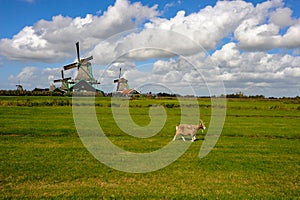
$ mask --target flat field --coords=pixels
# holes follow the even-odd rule
[[[112,169],[95,159],[83,145],[76,131],[72,111],[72,99],[68,97],[0,97],[0,199],[203,199],[300,199],[300,99],[227,99],[227,111],[225,124],[221,135],[215,147],[206,157],[199,159],[198,154],[205,136],[199,131],[197,136],[198,140],[191,144],[190,148],[177,160],[165,168],[149,173],[128,173]],[[181,111],[177,99],[141,99],[131,100],[129,106],[132,119],[140,126],[146,126],[150,120],[148,113],[151,106],[160,104],[164,106],[167,114],[167,119],[163,128],[158,134],[152,137],[143,139],[137,138],[124,134],[114,121],[111,110],[112,106],[118,106],[111,103],[110,98],[96,98],[96,111],[99,123],[111,141],[125,150],[140,153],[151,152],[161,148],[173,139],[176,123],[180,121]],[[199,98],[199,104],[201,116],[208,129],[211,116],[211,99]]]

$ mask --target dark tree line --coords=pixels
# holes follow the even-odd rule
[[[50,91],[30,91],[22,90],[24,91],[12,90],[0,90],[0,96],[64,96],[64,94],[60,92]]]
[[[250,96],[245,95],[241,92],[237,92],[239,93],[232,94],[228,94],[227,93],[226,98],[254,98],[263,99],[266,97],[263,95],[248,95]]]

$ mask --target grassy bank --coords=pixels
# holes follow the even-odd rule
[[[86,150],[76,132],[72,112],[71,99],[67,97],[0,97],[0,138],[1,142],[0,183],[0,199],[38,199],[42,198],[67,199],[178,199],[219,198],[223,199],[258,198],[265,199],[276,198],[299,198],[300,188],[300,117],[299,102],[287,100],[276,100],[228,99],[226,120],[222,134],[217,144],[210,154],[201,160],[197,157],[205,135],[198,134],[198,140],[191,145],[187,152],[176,161],[167,167],[154,172],[141,174],[134,174],[117,171],[110,168],[99,162]],[[130,102],[130,110],[132,118],[138,124],[143,126],[149,123],[148,111],[150,106],[158,104],[165,107],[168,117],[164,127],[157,135],[146,139],[138,139],[124,134],[114,122],[111,112],[111,106],[119,106],[112,104],[108,98],[96,98],[96,111],[99,122],[104,131],[114,143],[128,151],[139,152],[149,152],[160,148],[173,139],[174,131],[174,126],[180,119],[180,108],[177,100],[169,99],[134,100]],[[209,127],[211,113],[210,99],[199,99],[201,117]]]

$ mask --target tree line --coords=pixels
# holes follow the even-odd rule
[[[41,90],[35,90],[31,91],[23,90],[22,91],[16,90],[0,90],[0,96],[72,96],[72,92],[69,92],[65,93],[57,91]],[[246,95],[241,92],[237,92],[237,93],[228,94],[224,95],[224,94],[219,97],[234,98],[243,98],[262,99],[278,99],[277,97],[266,97],[263,95]],[[177,97],[181,97],[181,95],[177,94],[162,93],[158,93],[156,94],[151,94],[151,96],[156,97],[170,97],[172,98]],[[296,96],[294,97],[281,97],[280,99],[300,99],[300,96]],[[96,96],[112,96],[109,94],[96,94]],[[138,95],[143,97],[143,94]],[[205,97],[209,98],[209,95]],[[195,97],[193,96],[188,96],[189,97]],[[183,97],[187,97],[187,96],[183,96]]]

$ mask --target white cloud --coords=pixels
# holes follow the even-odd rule
[[[270,19],[269,21],[280,27],[285,27],[291,25],[293,22],[292,17],[291,19],[292,11],[290,8],[277,8],[275,12],[270,13]]]
[[[250,51],[259,50],[263,51],[266,50],[270,50],[276,48],[284,48],[288,49],[299,48],[300,46],[299,36],[300,32],[300,23],[289,27],[287,31],[284,35],[280,35],[279,32],[280,30],[278,25],[272,24],[268,24],[258,25],[258,22],[254,19],[250,19],[243,22],[235,31],[235,36],[239,43],[239,48],[246,50],[252,50]]]
[[[282,36],[282,47],[290,49],[295,48],[300,48],[300,42],[299,38],[300,34],[300,20],[299,23],[295,25],[290,27],[287,31],[285,35]]]
[[[299,34],[300,20],[291,18],[292,11],[288,8],[283,7],[283,2],[280,0],[273,0],[271,1],[267,1],[257,5],[255,9],[251,15],[238,26],[234,33],[235,38],[239,41],[239,48],[244,50],[257,51],[257,50],[261,51],[270,50],[276,48],[280,48],[291,49],[300,47]],[[288,27],[287,33],[280,34],[281,29],[287,27]]]
[[[8,79],[9,85],[13,86],[20,81],[21,84],[23,85],[24,89],[30,90],[36,88],[49,88],[50,84],[52,84],[54,79],[59,79],[61,75],[61,69],[59,68],[49,68],[41,69],[36,67],[30,66],[28,66],[23,68],[21,72],[18,73],[20,74],[14,75],[10,75]],[[74,74],[69,74],[72,72],[66,72],[66,76],[69,76]]]
[[[199,68],[201,66],[193,66],[193,63],[189,63],[189,62],[188,58],[182,57],[179,56],[177,59],[171,58],[167,60],[159,60],[154,63],[153,64],[153,68],[152,72],[155,74],[162,74],[160,75],[166,74],[171,71],[174,71],[179,72],[182,74],[191,73],[195,68]]]
[[[237,47],[236,48],[236,44],[231,42],[232,43],[225,44],[222,48],[222,49],[215,52],[212,57],[213,61],[217,63],[219,66],[236,67],[240,67],[241,60],[240,57],[240,53]]]
[[[117,0],[113,6],[108,7],[107,11],[104,12],[102,16],[95,16],[88,14],[84,18],[78,17],[74,19],[60,15],[52,17],[52,21],[41,20],[32,26],[26,27],[11,39],[0,39],[0,55],[4,56],[8,59],[13,60],[37,60],[45,62],[62,61],[68,58],[74,57],[74,45],[76,41],[80,41],[82,52],[93,47],[101,41],[114,34],[130,29],[138,27],[144,20],[154,17],[159,14],[155,6],[150,8],[145,6],[138,2],[131,4],[126,0]]]
[[[161,29],[174,31],[182,34],[197,42],[198,44],[203,46],[206,49],[211,49],[215,48],[218,43],[235,29],[251,12],[254,9],[252,4],[241,1],[218,1],[214,7],[208,6],[197,13],[193,13],[187,16],[185,15],[185,11],[179,11],[175,17],[170,19],[171,20],[160,18],[155,18],[150,21],[152,22],[145,25],[146,28],[157,28]]]
[[[179,11],[176,16],[170,19],[158,18],[151,19],[151,22],[145,24],[145,29],[138,34],[131,35],[129,40],[128,36],[126,41],[122,41],[123,45],[123,53],[142,46],[160,48],[160,46],[171,51],[182,53],[191,54],[195,53],[195,44],[182,41],[183,36],[179,39],[170,37],[170,36],[165,37],[157,31],[151,32],[154,29],[165,30],[179,33],[186,37],[190,38],[194,42],[208,50],[214,49],[220,42],[224,38],[233,33],[235,37],[239,42],[239,48],[246,50],[269,50],[275,48],[296,48],[300,46],[299,40],[296,38],[299,34],[299,29],[296,22],[300,21],[294,20],[293,26],[290,26],[284,35],[279,34],[284,22],[287,24],[284,27],[291,25],[292,20],[290,17],[290,9],[286,8],[282,8],[283,4],[281,0],[273,0],[258,4],[255,8],[251,3],[247,3],[242,1],[219,1],[214,7],[208,6],[197,13],[193,13],[187,16],[184,11]],[[153,56],[159,57],[160,53],[145,51],[143,56],[147,58]],[[284,15],[282,21],[275,17],[282,12]],[[109,54],[114,54],[118,55],[118,49],[114,48],[114,52]],[[173,55],[163,55],[162,53],[161,57],[169,57]],[[270,23],[265,23],[270,16]],[[137,55],[133,55],[132,57],[139,59]],[[271,11],[277,8],[276,12]],[[182,52],[177,50],[182,48]]]
[[[219,1],[215,7],[208,6],[196,13],[186,16],[184,11],[179,11],[176,16],[170,19],[158,18],[152,18],[149,23],[145,23],[145,27],[142,31],[133,33],[126,33],[126,36],[118,36],[97,45],[91,53],[94,55],[96,63],[102,64],[111,62],[120,57],[120,56],[135,60],[145,60],[149,58],[168,58],[177,55],[189,56],[200,52],[206,49],[214,49],[222,39],[227,36],[244,20],[253,12],[254,8],[252,4],[241,1]]]
[[[217,51],[212,55],[212,59],[217,63],[222,71],[222,75],[219,77],[223,79],[228,90],[235,92],[235,87],[243,88],[244,91],[250,93],[254,90],[264,92],[263,94],[272,95],[278,95],[289,87],[293,92],[299,85],[298,80],[300,76],[300,57],[290,56],[292,55],[276,54],[270,54],[263,52],[246,52],[242,53],[237,51],[237,45],[233,43],[230,43],[223,46],[223,48]],[[232,66],[232,63],[238,63],[237,68],[236,65]]]
[[[233,33],[235,37],[239,42],[239,48],[246,50],[268,50],[274,48],[296,48],[300,46],[297,36],[299,35],[299,24],[300,20],[291,20],[291,10],[288,8],[284,8],[281,0],[275,0],[269,1],[259,4],[255,7],[250,3],[242,1],[218,1],[214,7],[208,6],[198,12],[186,16],[185,11],[179,11],[176,16],[170,19],[158,18],[157,6],[151,7],[144,6],[138,2],[132,4],[125,0],[117,0],[113,6],[109,6],[107,10],[100,16],[95,16],[88,14],[83,18],[79,17],[73,18],[60,16],[54,16],[52,21],[39,20],[34,26],[26,27],[11,39],[1,39],[0,44],[0,54],[4,56],[8,59],[17,60],[38,60],[46,62],[61,61],[65,59],[74,57],[74,44],[77,40],[81,42],[81,49],[83,52],[89,49],[94,48],[93,54],[97,63],[104,63],[117,57],[127,54],[128,57],[141,60],[153,57],[171,57],[173,52],[186,55],[195,53],[195,42],[208,50],[214,49],[219,44],[221,40]],[[136,28],[141,24],[145,18],[151,21],[146,23],[143,30],[137,33],[127,33],[127,36],[120,34],[120,38],[116,41],[105,40],[115,34]],[[279,35],[280,27],[291,25],[293,21],[293,26],[288,27],[287,33],[283,35]],[[131,50],[140,48],[144,48],[144,52],[137,52]],[[270,23],[265,23],[269,16]],[[284,15],[279,18],[278,15]],[[161,50],[163,47],[165,51]]]
[[[136,30],[129,32],[119,34],[112,37],[96,46],[90,54],[94,54],[95,62],[99,64],[108,64],[112,62],[123,60],[146,60],[152,58],[167,58],[172,57],[178,55],[191,55],[203,51],[199,45],[184,35],[175,32],[158,29],[147,28],[139,32],[135,32]]]

